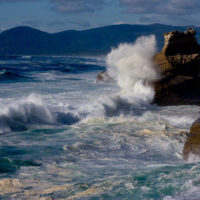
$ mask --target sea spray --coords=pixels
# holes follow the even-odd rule
[[[154,34],[149,36],[143,36],[137,39],[134,44],[120,44],[118,48],[114,49],[108,54],[106,59],[107,65],[107,69],[108,73],[112,78],[116,80],[118,85],[121,89],[120,93],[120,97],[127,99],[129,103],[134,103],[143,101],[148,103],[152,101],[154,97],[154,90],[150,83],[158,78],[158,73],[155,69],[152,59],[156,52],[156,40]]]
[[[49,125],[53,126],[65,124],[66,125],[70,125],[78,122],[79,121],[79,117],[73,113],[69,112],[58,112],[54,110],[52,110],[50,106],[46,105],[46,104],[39,95],[33,94],[32,94],[25,98],[23,98],[23,97],[16,102],[7,107],[7,108],[4,112],[0,114],[0,133],[2,133],[14,131],[22,131],[27,130],[35,126]]]
[[[33,124],[51,124],[55,121],[52,114],[48,107],[44,104],[42,100],[38,95],[33,95],[33,94],[25,98],[23,98],[12,104],[5,110],[5,112],[0,115],[0,124],[1,132],[17,131],[26,130],[28,125]]]
[[[159,78],[159,72],[154,68],[153,57],[156,52],[156,40],[154,35],[148,36],[143,36],[137,39],[134,44],[120,44],[118,48],[114,49],[107,55],[106,60],[107,68],[107,72],[111,78],[115,80],[120,90],[119,92],[112,94],[99,96],[97,100],[87,106],[87,110],[90,113],[85,121],[91,121],[92,117],[95,121],[97,118],[102,120],[106,117],[134,116],[140,116],[149,109],[154,109],[150,105],[154,97],[155,92],[152,86],[152,82]]]
[[[63,124],[52,126],[40,124],[33,124],[32,120],[25,123],[28,130],[24,133],[1,134],[0,158],[1,164],[1,176],[10,178],[11,184],[6,185],[4,180],[0,182],[1,192],[1,199],[38,199],[43,198],[68,199],[73,198],[74,194],[89,194],[81,198],[92,199],[164,199],[199,199],[200,193],[199,181],[200,177],[200,170],[199,163],[185,163],[182,158],[182,151],[186,137],[184,132],[189,131],[190,126],[188,122],[199,117],[200,106],[173,106],[159,107],[150,105],[144,106],[138,106],[131,102],[129,104],[133,109],[131,114],[129,109],[125,110],[126,101],[122,96],[119,88],[116,83],[95,84],[96,72],[89,71],[81,74],[60,73],[54,81],[36,81],[32,79],[26,85],[22,82],[5,84],[1,82],[0,99],[0,116],[7,113],[7,117],[12,116],[11,112],[3,112],[13,105],[18,113],[27,105],[27,110],[33,104],[37,107],[43,106],[47,108],[53,118],[53,123],[57,123],[55,116],[60,115],[59,121],[71,122],[71,113],[76,113],[83,119],[91,114],[90,110],[86,108],[86,104],[92,107],[90,102],[98,98],[104,104],[113,104],[113,110],[116,105],[116,115],[110,117],[104,116],[105,121],[96,121],[89,123],[82,123],[71,126],[60,126]],[[52,60],[48,65],[64,61],[62,59],[45,57],[44,60]],[[42,73],[40,69],[35,72],[27,72],[28,76],[38,77]],[[30,69],[31,65],[42,58],[30,58]],[[78,110],[81,106],[85,107],[86,112],[80,115]],[[98,194],[93,192],[94,188],[103,189]],[[65,115],[61,116],[61,112],[69,113],[69,121]],[[121,116],[116,104],[120,106],[121,112],[127,114]],[[93,114],[97,114],[97,107],[94,107]],[[28,97],[31,92],[38,95]],[[12,195],[17,188],[17,196]],[[15,179],[20,181],[22,185],[16,183]],[[38,68],[44,65],[39,62]],[[166,115],[171,121],[165,120]],[[43,111],[38,116],[42,118]],[[170,121],[178,123],[173,125]],[[13,128],[8,122],[7,126]],[[88,187],[84,188],[86,183]]]

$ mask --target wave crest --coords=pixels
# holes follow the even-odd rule
[[[13,131],[23,131],[28,129],[36,125],[54,125],[65,124],[70,125],[79,121],[79,117],[72,113],[57,112],[53,112],[42,100],[39,95],[35,95],[33,94],[28,97],[24,99],[23,99],[7,108],[5,112],[0,115],[0,127],[1,133]]]

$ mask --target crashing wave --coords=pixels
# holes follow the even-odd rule
[[[150,36],[142,37],[138,38],[134,44],[121,44],[118,48],[114,49],[108,54],[106,58],[107,68],[108,75],[115,80],[120,90],[117,94],[113,94],[100,98],[97,103],[95,102],[93,106],[94,108],[91,112],[93,116],[93,114],[95,109],[98,109],[95,113],[110,117],[129,114],[133,112],[137,112],[138,108],[144,110],[149,106],[153,99],[155,93],[151,83],[159,78],[159,74],[156,70],[152,59],[155,54],[156,50],[156,40],[154,35]],[[142,109],[143,106],[145,109]]]
[[[108,55],[106,60],[107,62],[107,69],[108,73],[112,78],[116,80],[117,83],[121,90],[120,92],[120,96],[126,99],[131,103],[135,103],[136,101],[151,102],[154,97],[154,90],[152,86],[151,87],[151,83],[158,78],[158,74],[154,67],[154,62],[153,64],[152,58],[155,54],[156,50],[156,40],[154,35],[150,35],[152,36],[138,38],[134,44],[121,44],[117,49],[113,49]]]
[[[31,95],[25,99],[23,99],[7,108],[7,109],[4,113],[0,114],[0,127],[1,133],[13,131],[24,131],[36,125],[55,125],[66,124],[70,125],[79,121],[79,117],[72,113],[56,112],[52,111],[42,100],[39,96],[35,95]]]

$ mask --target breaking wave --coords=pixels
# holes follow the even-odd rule
[[[79,117],[72,113],[59,112],[55,112],[50,109],[42,100],[39,95],[30,95],[30,96],[24,99],[18,101],[17,103],[10,105],[4,113],[0,114],[0,127],[1,133],[13,131],[24,131],[38,125],[56,125],[65,124],[70,125],[79,121]]]
[[[108,55],[106,60],[108,68],[107,66],[108,73],[111,77],[117,81],[117,83],[121,90],[120,92],[120,96],[128,100],[129,102],[134,103],[138,101],[149,102],[153,101],[154,95],[154,90],[151,83],[158,78],[158,73],[155,69],[152,59],[156,52],[156,40],[154,35],[146,37],[145,36],[138,38],[134,44],[121,44],[117,49],[113,49]]]
[[[152,59],[156,52],[156,40],[154,34],[149,36],[145,36],[138,38],[134,44],[121,44],[118,48],[114,49],[108,54],[106,58],[107,68],[108,75],[115,80],[120,90],[117,94],[112,94],[108,96],[101,97],[101,99],[96,103],[94,107],[99,109],[102,111],[97,112],[109,117],[131,114],[142,110],[146,110],[147,108],[154,98],[155,93],[152,84],[152,82],[159,78],[159,72],[155,70],[154,64]]]
[[[40,97],[33,95],[10,106],[5,113],[0,115],[0,126],[3,131],[13,131],[26,130],[35,125],[49,125],[66,124],[71,125],[87,118],[93,118],[127,116],[141,116],[148,110],[157,109],[150,104],[154,97],[154,89],[151,83],[160,77],[154,66],[152,59],[156,52],[156,40],[154,35],[149,36],[145,36],[138,38],[134,44],[122,44],[117,48],[112,50],[106,57],[107,71],[109,75],[115,80],[119,88],[119,92],[114,94],[106,95],[97,98],[91,105],[91,101],[88,105],[81,105],[75,112],[79,114],[74,114],[75,111],[71,112],[57,112],[53,110],[42,101]],[[77,64],[75,68],[82,69],[82,64]],[[99,70],[99,65],[96,69],[93,65],[93,70]]]

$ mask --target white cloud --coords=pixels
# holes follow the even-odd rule
[[[54,9],[59,12],[66,13],[86,12],[93,12],[98,9],[99,9],[106,4],[107,1],[105,0],[50,0],[53,4]]]
[[[139,22],[145,23],[164,23],[176,25],[184,25],[191,24],[200,25],[200,1],[198,0],[119,0],[120,5],[124,10],[127,13],[136,15],[139,19]]]
[[[112,7],[110,15],[112,15],[114,6],[118,12],[116,18],[121,18],[121,19],[129,17],[129,24],[132,15],[133,17],[133,23],[164,23],[176,25],[185,25],[189,24],[200,25],[200,0],[0,0],[0,2],[8,3],[19,2],[33,2],[46,1],[50,2],[50,6],[54,11],[66,14],[71,14],[80,16],[81,20],[84,20],[84,13],[90,13],[97,12],[103,15],[103,8],[108,7],[106,8]],[[89,27],[89,23],[81,23],[81,27]],[[125,23],[122,21],[117,21],[113,24],[120,24]]]
[[[115,22],[112,24],[114,25],[127,24],[125,21],[122,20]]]
[[[190,15],[195,13],[199,13],[200,5],[200,1],[198,0],[120,0],[120,5],[124,7],[127,11],[136,14],[150,14],[169,15]]]

